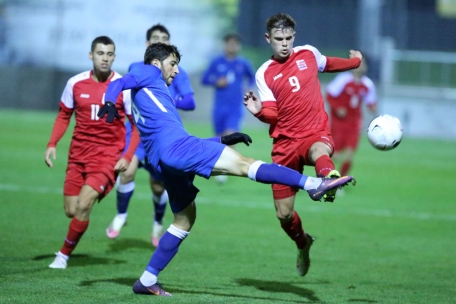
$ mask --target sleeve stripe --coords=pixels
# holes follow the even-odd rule
[[[154,95],[148,88],[144,88],[144,90],[146,93],[152,100],[163,112],[167,112],[166,108],[163,105]]]

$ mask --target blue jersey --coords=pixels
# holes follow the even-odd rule
[[[233,59],[226,58],[225,56],[219,56],[214,59],[204,73],[202,79],[202,84],[214,86],[219,78],[226,77],[228,85],[223,88],[216,88],[215,93],[215,107],[228,108],[243,108],[243,97],[244,93],[243,89],[244,79],[247,78],[249,86],[253,87],[255,79],[255,73],[251,64],[248,60],[240,56]]]
[[[173,99],[178,109],[190,110],[194,110],[195,105],[193,103],[193,108],[189,108],[188,105],[184,107],[180,107],[179,101],[186,95],[194,93],[189,77],[185,70],[179,66],[179,74],[177,74],[171,84],[168,88]],[[128,70],[129,72],[133,69],[144,65],[144,62],[136,62],[131,64]]]
[[[155,168],[165,165],[175,168],[177,171],[194,173],[208,178],[216,162],[225,146],[219,143],[220,139],[204,140],[192,136],[185,130],[160,69],[152,65],[143,65],[133,69],[121,78],[109,85],[106,92],[105,100],[115,100],[122,90],[131,89],[133,102],[131,107],[134,120],[141,137],[141,141],[146,151],[149,163]]]

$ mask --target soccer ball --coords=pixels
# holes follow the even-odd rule
[[[390,115],[385,114],[377,117],[372,120],[369,125],[367,131],[367,136],[369,141],[374,148],[385,151],[394,149],[400,144],[402,137],[403,130],[399,119],[395,117]]]

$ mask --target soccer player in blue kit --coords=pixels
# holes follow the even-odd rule
[[[102,118],[107,114],[106,122],[110,123],[118,116],[114,102],[121,91],[131,89],[133,98],[132,113],[150,164],[162,178],[169,197],[169,203],[174,216],[174,221],[163,235],[143,274],[133,285],[133,292],[137,294],[171,296],[158,282],[158,276],[176,254],[182,241],[188,236],[196,218],[196,206],[194,201],[199,190],[193,184],[194,176],[198,175],[207,179],[212,175],[228,175],[246,177],[254,181],[267,184],[278,183],[306,190],[312,200],[320,200],[326,192],[346,185],[354,179],[350,176],[335,178],[318,178],[306,176],[286,167],[275,164],[268,164],[242,155],[228,146],[221,143],[221,137],[201,139],[191,135],[185,130],[169,91],[168,87],[179,72],[180,53],[175,46],[156,42],[147,48],[144,58],[144,65],[134,68],[128,73],[108,86],[105,97],[105,104],[97,115]],[[246,142],[244,137],[240,137],[237,142]]]
[[[242,120],[245,110],[243,106],[243,99],[246,83],[249,89],[253,89],[255,82],[255,72],[251,63],[249,60],[239,55],[241,47],[241,42],[240,37],[236,34],[228,34],[223,37],[224,45],[224,53],[216,57],[212,60],[202,76],[201,81],[202,85],[211,86],[215,88],[214,102],[212,108],[212,120],[215,136],[222,136],[231,134],[240,130]],[[215,177],[217,182],[222,183],[226,182],[227,176],[221,175]]]
[[[155,174],[152,168],[147,164],[145,151],[143,146],[140,142],[131,161],[126,171],[120,173],[116,183],[117,201],[117,214],[107,228],[106,233],[109,238],[116,238],[120,233],[121,229],[125,224],[127,220],[127,210],[135,188],[135,184],[134,180],[138,167],[146,169],[149,174],[150,185],[152,192],[152,198],[154,209],[154,214],[151,238],[152,245],[156,248],[163,231],[163,220],[168,200],[168,195],[159,176]],[[181,110],[188,111],[195,110],[196,104],[194,97],[194,92],[188,74],[179,66],[179,74],[177,74],[172,83],[168,88],[175,103],[177,108]],[[161,24],[156,24],[147,30],[146,35],[146,47],[153,43],[162,42],[160,43],[170,44],[170,34],[167,28]],[[129,121],[126,124],[127,135],[126,136],[127,144],[124,151],[128,151],[131,131],[131,125]],[[128,71],[137,66],[143,65],[145,61],[141,61],[130,64]]]

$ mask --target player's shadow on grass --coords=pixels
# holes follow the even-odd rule
[[[80,282],[79,286],[84,286],[82,287],[88,286],[92,286],[93,284],[106,282],[107,283],[115,283],[120,285],[124,285],[130,287],[132,287],[135,282],[137,279],[136,277],[133,277],[129,278],[117,278],[107,279],[89,280],[85,280]]]
[[[241,278],[234,281],[241,286],[250,286],[254,287],[259,290],[267,292],[274,292],[287,293],[294,294],[300,297],[303,297],[312,302],[320,302],[320,300],[311,289],[303,288],[286,282],[268,281],[252,279]]]
[[[115,239],[110,242],[108,251],[112,253],[114,253],[124,251],[130,249],[144,249],[149,251],[152,252],[155,250],[151,243],[147,241],[140,239],[124,238],[120,238],[122,239]]]
[[[68,262],[71,267],[77,266],[100,265],[111,265],[124,264],[127,262],[124,260],[120,260],[111,258],[107,258],[93,257],[89,255],[85,254],[72,254],[69,262]],[[32,260],[34,261],[49,260],[50,264],[55,257],[55,255],[48,254],[46,255],[41,255],[33,257]]]

